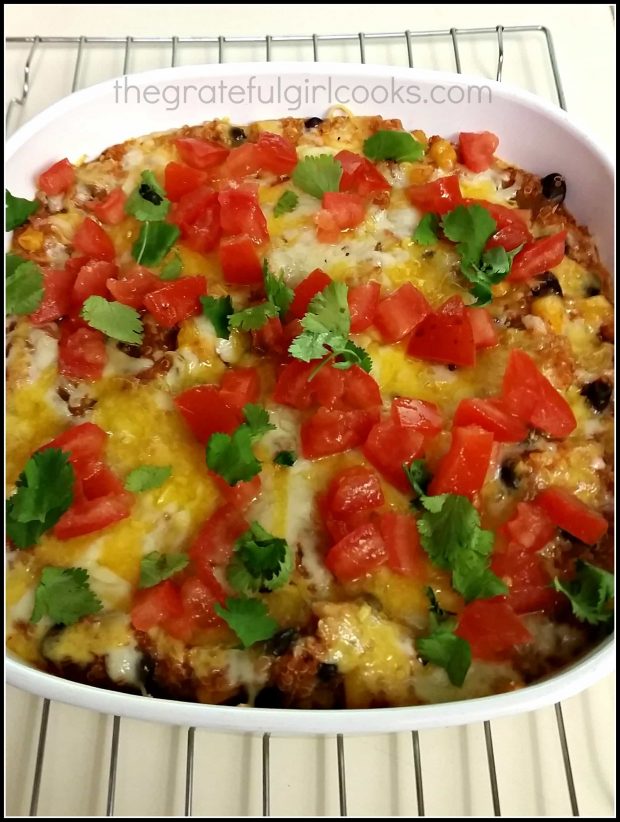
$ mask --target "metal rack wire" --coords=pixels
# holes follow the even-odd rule
[[[131,71],[135,50],[141,46],[155,46],[167,49],[161,64],[176,66],[181,45],[189,47],[198,58],[195,63],[205,63],[213,50],[218,63],[225,62],[229,48],[235,44],[263,49],[263,59],[269,61],[277,58],[276,49],[284,44],[298,48],[307,60],[308,50],[313,61],[318,61],[326,44],[338,43],[354,49],[349,58],[351,62],[367,63],[369,44],[398,46],[406,52],[406,64],[415,67],[418,44],[441,41],[451,46],[453,69],[462,72],[461,43],[476,37],[496,46],[495,80],[503,80],[506,39],[521,35],[531,35],[541,39],[546,50],[547,68],[550,73],[557,103],[566,109],[566,103],[551,33],[545,26],[498,26],[492,28],[450,29],[429,31],[406,31],[383,33],[242,36],[144,37],[38,37],[7,37],[7,44],[25,49],[21,89],[9,102],[6,113],[7,133],[15,129],[24,110],[33,86],[33,63],[43,50],[58,45],[76,47],[70,91],[76,91],[82,86],[84,57],[93,46],[109,46],[121,52],[123,73]],[[30,803],[30,816],[37,816],[48,733],[50,701],[44,698],[41,702],[41,713]],[[121,717],[115,716],[113,720],[108,769],[106,815],[114,816],[121,731]],[[580,815],[562,709],[559,703],[554,708],[572,816]],[[192,816],[194,784],[196,728],[187,729],[185,767],[184,815]],[[492,808],[495,816],[501,816],[501,808],[491,722],[483,723]],[[412,771],[418,815],[425,816],[425,805],[420,735],[414,730],[411,734],[412,750]],[[346,741],[341,734],[335,739],[340,816],[347,816]],[[269,817],[271,811],[270,734],[265,734],[262,739],[262,814]]]

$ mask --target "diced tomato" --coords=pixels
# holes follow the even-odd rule
[[[374,524],[367,524],[361,526],[350,533],[331,548],[325,558],[325,563],[328,569],[342,582],[352,581],[368,574],[387,562],[388,558],[387,550],[380,532]]]
[[[429,314],[416,326],[408,343],[407,354],[427,361],[464,366],[471,366],[475,364],[476,352],[472,326],[460,297],[456,296],[446,301],[437,312]]]
[[[313,404],[323,407],[331,409],[339,405],[345,390],[345,375],[342,370],[336,369],[329,363],[319,369],[314,376],[310,377],[317,364],[311,363],[311,369],[309,373],[309,378],[306,389],[311,395]]]
[[[432,314],[432,308],[424,295],[410,283],[405,283],[390,295],[379,302],[375,315],[374,323],[384,342],[391,343],[396,342],[404,337],[421,324],[424,319]]]
[[[65,263],[65,270],[71,273],[75,278],[78,273],[83,266],[87,264],[90,260],[87,256],[81,255],[80,256],[72,257],[68,259]]]
[[[441,413],[435,404],[413,398],[397,397],[392,401],[391,416],[395,424],[406,428],[410,428],[420,432],[426,437],[431,437],[440,432],[444,426],[444,421]]]
[[[364,456],[391,484],[405,493],[409,490],[409,484],[403,469],[403,464],[408,464],[422,454],[424,443],[424,435],[412,428],[404,428],[390,420],[386,420],[375,424],[369,434],[363,449]]]
[[[503,551],[494,553],[491,564],[491,570],[509,587],[509,593],[504,599],[517,614],[523,614],[541,611],[548,612],[554,610],[560,600],[558,593],[551,587],[551,579],[544,566],[540,556],[525,549],[516,543],[512,543]]]
[[[507,251],[512,251],[521,245],[524,245],[532,240],[532,235],[524,222],[515,222],[498,229],[487,242],[486,246],[487,250],[496,247],[502,247]]]
[[[288,349],[289,342],[285,336],[282,323],[279,317],[273,317],[268,319],[264,325],[259,329],[252,331],[252,335],[253,345],[258,351],[284,355]]]
[[[302,423],[301,432],[302,454],[308,459],[315,459],[343,452],[359,446],[365,441],[373,424],[374,418],[373,413],[362,410],[328,410],[320,407],[317,412],[307,420]]]
[[[115,264],[101,260],[93,260],[88,262],[80,268],[75,278],[71,298],[72,307],[76,312],[80,309],[87,298],[94,295],[108,297],[108,283],[116,278],[118,270]]]
[[[134,628],[139,631],[147,631],[169,619],[181,616],[183,611],[181,595],[172,580],[168,579],[154,586],[137,592],[131,612],[131,622]]]
[[[58,359],[58,369],[60,374],[69,378],[92,382],[102,377],[107,358],[104,335],[100,331],[90,328],[79,328],[74,331],[62,331],[59,344]]]
[[[180,138],[175,140],[176,147],[183,162],[196,169],[204,170],[212,168],[219,165],[225,161],[230,153],[230,149],[223,145],[207,140],[196,138]]]
[[[525,210],[506,206],[491,202],[483,199],[469,198],[463,198],[462,204],[466,206],[477,205],[484,207],[489,213],[496,223],[496,231],[509,227],[518,228],[522,231],[527,229],[530,212]]]
[[[107,225],[117,225],[126,217],[124,208],[127,197],[121,187],[119,187],[111,190],[102,200],[87,203],[86,206],[101,222]]]
[[[374,471],[364,466],[356,465],[339,472],[332,480],[327,491],[328,504],[333,514],[338,517],[362,511],[380,507],[384,502],[384,497],[379,477]]]
[[[316,269],[300,282],[294,290],[294,298],[289,309],[289,316],[294,318],[301,319],[306,314],[309,304],[314,297],[332,283],[331,279],[326,273],[319,269]]]
[[[144,309],[144,299],[147,294],[161,287],[163,281],[145,267],[138,265],[134,265],[121,275],[119,279],[114,278],[106,280],[106,285],[114,300],[137,309]]]
[[[90,464],[89,468],[84,475],[78,477],[83,495],[86,500],[92,500],[102,497],[112,495],[119,495],[124,493],[124,489],[123,484],[118,476],[107,466],[101,462],[95,462]]]
[[[567,231],[563,230],[555,234],[529,242],[524,247],[515,257],[512,263],[511,269],[507,279],[512,282],[518,282],[532,278],[560,264],[564,256]]]
[[[474,343],[476,349],[482,349],[497,346],[499,341],[496,327],[490,314],[485,308],[478,307],[468,308],[466,312],[472,328]]]
[[[546,546],[556,535],[556,527],[541,507],[530,502],[519,502],[514,516],[503,526],[503,530],[510,542],[531,553],[537,552]]]
[[[81,224],[75,233],[73,240],[73,245],[75,250],[93,259],[98,260],[112,261],[115,257],[116,252],[112,241],[103,228],[96,222],[90,218],[86,218]]]
[[[181,583],[180,593],[184,615],[189,618],[194,627],[208,628],[224,623],[216,613],[213,606],[217,603],[223,604],[226,597],[225,592],[213,575],[208,583],[197,577],[190,576]]]
[[[241,408],[248,403],[257,403],[260,393],[260,380],[257,368],[247,368],[232,368],[227,370],[222,378],[220,386],[221,394],[233,404]]]
[[[200,253],[206,253],[213,250],[217,245],[221,236],[220,213],[218,194],[207,186],[202,186],[182,196],[178,202],[173,203],[168,216],[168,221],[178,226],[184,243],[193,250]]]
[[[459,618],[456,634],[469,642],[473,657],[490,661],[499,660],[509,657],[515,647],[530,642],[532,638],[530,633],[510,606],[497,598],[489,600],[477,600],[465,606]]]
[[[220,208],[220,217],[223,236],[247,235],[255,243],[259,245],[267,241],[269,237],[266,219],[260,207],[256,190],[249,188],[228,188],[219,192],[218,197]]]
[[[244,511],[257,499],[260,494],[261,488],[261,482],[260,475],[256,475],[252,480],[239,482],[231,486],[222,478],[218,475],[212,472],[210,476],[227,503],[231,504],[236,510]]]
[[[301,410],[309,408],[314,401],[308,383],[308,378],[314,366],[310,364],[294,360],[284,366],[279,374],[273,397],[275,402]]]
[[[499,138],[494,134],[487,131],[477,133],[461,132],[459,136],[459,152],[461,161],[472,171],[477,172],[481,172],[486,170],[492,165],[494,158],[494,154],[499,144]]]
[[[348,515],[342,515],[338,517],[326,509],[322,512],[324,525],[333,543],[338,542],[343,539],[349,534],[361,526],[372,523],[376,525],[379,520],[379,516],[376,510],[367,510]]]
[[[389,183],[373,163],[365,157],[347,150],[342,150],[335,155],[335,159],[341,163],[343,170],[339,188],[341,192],[353,192],[363,197],[372,197],[376,194],[390,191],[391,187]]]
[[[502,395],[507,409],[524,421],[554,437],[566,437],[576,428],[576,420],[570,406],[564,398],[538,369],[531,357],[522,350],[515,349],[510,352],[507,368],[503,380]]]
[[[471,497],[482,488],[490,465],[493,446],[493,434],[475,425],[453,428],[451,446],[447,454],[441,459],[429,487],[429,495],[449,493]]]
[[[221,240],[219,251],[219,259],[225,281],[230,284],[247,285],[253,285],[263,282],[263,268],[256,248],[251,238],[245,235],[227,237]]]
[[[492,433],[494,439],[498,442],[520,442],[527,438],[528,430],[526,425],[517,417],[510,413],[502,400],[493,398],[487,399],[472,398],[461,400],[456,410],[453,422],[454,426],[465,426],[476,425]]]
[[[297,152],[293,143],[280,135],[268,132],[262,132],[256,144],[256,152],[261,169],[280,176],[290,175],[297,164]]]
[[[387,563],[389,568],[399,574],[410,577],[421,579],[427,567],[426,555],[421,547],[416,521],[410,514],[404,514],[391,511],[381,514],[379,526],[387,550],[388,558]]]
[[[369,410],[381,407],[382,402],[380,389],[378,384],[373,377],[357,365],[355,365],[344,371],[338,372],[343,375],[344,383],[344,391],[342,397],[343,401],[348,407]]]
[[[226,565],[232,556],[236,540],[248,529],[249,525],[237,507],[232,504],[225,504],[214,512],[202,525],[191,545],[188,552],[191,559],[194,563],[199,576],[204,579],[212,574],[212,565]]]
[[[256,143],[245,143],[231,151],[220,170],[222,179],[227,179],[231,178],[238,179],[250,175],[256,174],[261,169],[261,163]]]
[[[357,227],[365,219],[365,204],[363,198],[357,194],[346,192],[328,192],[323,195],[321,210],[315,216],[318,241],[326,243],[334,243],[339,241],[342,231]]]
[[[40,175],[38,179],[38,186],[43,192],[49,196],[54,196],[63,193],[72,186],[75,181],[75,170],[71,163],[65,158],[55,163]]]
[[[554,524],[586,544],[593,545],[605,534],[608,528],[608,523],[605,517],[583,502],[571,492],[558,487],[549,487],[539,493],[533,502],[542,508]]]
[[[201,443],[206,444],[213,433],[219,432],[231,434],[243,421],[242,411],[237,403],[230,395],[220,391],[218,387],[213,385],[201,385],[187,390],[178,395],[174,401],[185,421],[195,436]]]
[[[70,461],[78,475],[83,476],[88,466],[101,463],[107,436],[106,432],[99,426],[93,423],[87,422],[71,427],[39,449],[44,450],[51,448],[58,448],[68,454]]]
[[[30,322],[35,325],[42,325],[59,319],[69,313],[73,286],[75,276],[72,272],[65,270],[59,270],[47,267],[42,269],[43,277],[44,297],[38,309],[30,315]]]
[[[463,199],[461,194],[458,175],[455,174],[438,178],[437,180],[420,185],[413,185],[406,189],[406,194],[409,200],[415,207],[424,212],[432,212],[438,214],[445,214],[461,204]]]
[[[182,197],[202,186],[207,182],[208,176],[203,172],[188,165],[175,162],[169,162],[165,168],[164,177],[164,186],[167,196],[171,201],[176,202],[180,201]]]
[[[53,534],[57,539],[65,540],[99,531],[126,518],[129,514],[133,501],[133,495],[126,492],[118,494],[113,494],[75,503],[64,513],[53,528]]]
[[[363,331],[370,327],[373,323],[380,297],[381,285],[377,282],[371,281],[371,282],[350,287],[347,296],[350,315],[350,329],[352,333],[358,333]]]
[[[167,283],[163,286],[147,294],[144,298],[144,306],[153,316],[159,325],[166,328],[174,327],[184,320],[201,312],[200,297],[206,294],[206,279],[202,276],[194,276],[192,277],[185,277]]]

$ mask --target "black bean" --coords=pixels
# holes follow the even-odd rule
[[[336,664],[332,663],[325,663],[321,662],[319,666],[317,671],[317,675],[319,679],[323,682],[329,682],[335,678],[338,674],[338,668]]]
[[[561,173],[554,172],[549,174],[541,179],[542,191],[543,196],[550,201],[559,204],[563,202],[565,198],[567,189],[565,179]]]
[[[507,487],[515,489],[520,485],[520,480],[516,470],[519,462],[515,459],[506,459],[502,464],[500,470],[500,479]]]
[[[595,278],[585,286],[585,293],[586,297],[590,297],[597,296],[601,294],[601,285],[599,279]]]
[[[599,378],[583,386],[580,392],[585,398],[593,409],[599,413],[605,410],[609,404],[612,394],[612,386],[606,379]]]
[[[275,656],[281,656],[287,652],[291,646],[299,637],[299,633],[296,629],[290,628],[282,631],[273,636],[269,641],[266,647],[267,652]]]
[[[323,121],[323,119],[319,117],[312,117],[304,120],[304,125],[306,129],[312,129],[318,127]]]
[[[233,145],[238,145],[244,142],[248,138],[243,128],[236,126],[231,126],[229,134],[230,140]]]
[[[541,297],[551,295],[563,296],[563,292],[560,284],[556,276],[552,273],[548,271],[536,278],[536,284],[532,289],[532,297]]]
[[[139,195],[144,199],[156,206],[160,205],[163,200],[162,196],[159,194],[146,183],[142,183],[139,188]]]
[[[279,708],[284,706],[284,695],[277,687],[264,687],[256,696],[254,702],[255,707],[264,708]]]

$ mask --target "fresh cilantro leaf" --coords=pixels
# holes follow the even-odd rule
[[[292,212],[298,206],[299,198],[297,194],[291,190],[285,190],[278,200],[275,205],[273,213],[274,217],[278,217],[286,213]]]
[[[424,246],[437,244],[438,240],[439,220],[436,214],[428,212],[421,219],[412,236],[412,239],[419,244]]]
[[[7,190],[5,190],[6,214],[6,231],[9,232],[22,225],[27,221],[30,216],[36,212],[40,204],[38,200],[30,200],[23,198],[16,197]]]
[[[294,451],[285,450],[281,450],[275,455],[273,460],[274,464],[286,467],[292,467],[296,461],[297,457]]]
[[[451,683],[458,687],[462,686],[471,664],[471,651],[469,643],[454,633],[454,622],[449,620],[438,624],[430,635],[416,640],[416,649],[420,657],[424,660],[444,668]]]
[[[75,475],[66,453],[56,447],[35,453],[26,464],[16,483],[17,491],[6,502],[6,533],[18,549],[24,549],[33,546],[45,532],[55,525],[72,503]]]
[[[271,430],[275,430],[276,426],[269,422],[269,412],[259,405],[249,403],[244,406],[243,411],[244,416],[253,438],[259,438]]]
[[[141,227],[139,235],[132,248],[132,255],[136,262],[148,266],[155,266],[160,264],[180,236],[180,231],[177,226],[163,221],[146,221]]]
[[[245,595],[262,591],[271,591],[283,586],[289,579],[293,565],[292,554],[286,540],[272,535],[257,522],[253,522],[248,530],[237,539],[234,549],[234,556],[227,569],[227,580],[236,592]]]
[[[230,335],[229,324],[229,319],[234,312],[231,297],[228,295],[222,297],[202,296],[200,299],[204,316],[212,322],[217,338],[229,339]]]
[[[430,612],[436,619],[440,621],[454,615],[452,612],[445,611],[439,604],[437,597],[432,587],[428,586],[426,589],[426,595],[429,600]]]
[[[118,302],[109,301],[102,297],[94,295],[86,299],[81,312],[81,316],[91,327],[101,331],[111,338],[131,344],[142,344],[143,324],[137,311],[133,308]]]
[[[186,554],[174,553],[163,554],[157,551],[152,551],[143,557],[141,561],[140,570],[139,589],[147,588],[155,586],[160,582],[169,578],[185,568],[188,564],[189,558]]]
[[[24,315],[34,312],[41,304],[44,294],[43,275],[38,266],[33,261],[26,261],[16,262],[22,259],[16,255],[9,254],[7,258],[6,299],[6,314]]]
[[[183,264],[179,254],[176,252],[174,257],[170,260],[161,268],[159,276],[162,281],[170,281],[178,279],[183,269]]]
[[[266,259],[263,264],[264,286],[268,302],[276,307],[280,316],[284,315],[290,307],[294,297],[294,292],[285,283],[282,277],[278,277],[270,271],[268,262]]]
[[[326,192],[338,192],[343,171],[341,163],[331,154],[322,154],[317,156],[309,156],[298,162],[292,173],[292,181],[297,187],[320,200]]]
[[[344,282],[332,282],[312,299],[308,307],[308,311],[301,321],[302,328],[314,334],[327,333],[348,337],[350,329],[350,315],[347,298],[348,288]]]
[[[278,623],[270,616],[264,603],[259,599],[241,597],[233,598],[228,597],[224,608],[217,602],[214,607],[216,612],[236,634],[244,648],[248,648],[257,642],[269,639],[276,634],[279,628]]]
[[[170,206],[170,201],[166,198],[166,194],[151,170],[142,171],[140,183],[129,196],[125,204],[125,212],[140,221],[161,221],[167,216]]]
[[[484,598],[506,593],[507,589],[503,582],[488,568],[493,545],[493,533],[481,529],[479,514],[467,497],[451,494],[435,496],[422,496],[421,500],[424,510],[417,523],[422,546],[433,563],[441,568],[452,571],[452,581],[455,588],[468,601],[478,598]]]
[[[414,508],[419,506],[421,498],[426,496],[429,483],[431,479],[431,475],[423,459],[418,459],[413,461],[408,465],[403,463],[403,469],[412,489],[416,495]]]
[[[7,278],[13,275],[19,266],[26,262],[26,259],[16,254],[8,252],[5,256],[5,272]]]
[[[160,487],[172,474],[172,470],[171,466],[164,466],[144,465],[136,468],[129,472],[125,480],[124,486],[126,490],[133,492],[142,492]]]
[[[399,162],[412,162],[419,161],[424,155],[424,146],[410,134],[406,132],[387,130],[380,130],[366,140],[363,145],[363,151],[365,156],[372,160],[393,160]]]
[[[486,243],[496,229],[496,223],[487,209],[480,205],[475,204],[467,206],[458,206],[453,210],[444,215],[442,219],[442,227],[446,237],[457,244],[457,252],[461,258],[462,267],[476,265],[479,261]]]
[[[608,622],[613,619],[614,574],[584,561],[580,560],[576,564],[575,575],[572,580],[564,582],[556,577],[553,581],[554,588],[569,597],[574,615],[580,620],[594,625]]]
[[[276,306],[269,302],[265,302],[258,305],[250,307],[234,313],[229,316],[229,326],[243,331],[249,331],[261,329],[269,319],[277,317],[279,312]]]
[[[34,623],[39,622],[43,617],[47,617],[56,625],[72,625],[83,617],[97,613],[102,610],[102,604],[92,591],[89,585],[89,579],[87,571],[81,568],[69,568],[45,567],[42,572],[41,577],[35,592],[34,608],[30,620]]]
[[[288,350],[291,356],[304,362],[308,362],[328,356],[331,357],[332,352],[327,346],[329,338],[338,345],[344,345],[347,341],[339,335],[330,335],[326,333],[316,334],[309,332],[304,332],[293,340]]]
[[[486,250],[482,254],[479,264],[468,266],[463,272],[472,285],[471,292],[475,296],[477,305],[484,305],[491,301],[492,297],[491,285],[499,283],[509,274],[514,256],[521,250],[522,244],[508,253],[502,246]]]

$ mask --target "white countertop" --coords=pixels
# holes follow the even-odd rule
[[[477,26],[545,25],[552,33],[569,111],[584,123],[595,137],[612,151],[615,140],[615,32],[610,6],[603,4],[538,4],[480,5],[426,4],[292,5],[206,4],[151,5],[95,4],[25,5],[5,4],[6,35],[245,35],[295,33],[413,31]],[[554,712],[551,708],[525,716],[492,722],[502,814],[518,816],[569,816],[570,807]],[[58,704],[52,704],[38,814],[78,815],[104,812],[112,719]],[[183,812],[186,730],[122,720],[115,813],[132,815],[175,815]],[[421,732],[420,743],[427,816],[484,816],[492,813],[483,726]],[[613,815],[614,684],[611,676],[581,696],[562,703],[581,815],[602,817]],[[261,812],[261,739],[197,732],[193,813],[203,815],[253,815]],[[417,809],[410,734],[344,740],[350,815],[413,815]],[[275,739],[271,743],[271,810],[274,815],[330,815],[339,813],[335,741]],[[17,815],[28,814],[42,701],[9,688],[6,703],[7,731],[7,813]],[[33,91],[21,116],[22,122],[71,87],[76,46],[56,46],[52,63],[33,65]],[[541,71],[544,48],[536,38],[526,43],[506,39],[505,80],[554,99],[548,71]],[[27,47],[10,45],[7,58],[5,97],[19,95]],[[416,50],[415,65],[452,69],[440,48],[430,46]],[[95,82],[110,56],[102,51],[81,69],[80,85]],[[476,44],[462,49],[464,72],[481,69]],[[368,49],[368,62],[402,61],[402,53]],[[263,59],[261,51],[252,51],[227,52],[227,59]],[[150,51],[133,69],[158,64]],[[330,59],[357,59],[349,52],[330,51]],[[483,69],[492,73],[496,53],[491,49]],[[292,57],[274,45],[274,60]],[[180,49],[179,62],[197,58]],[[205,53],[204,61],[217,60],[217,53]]]

